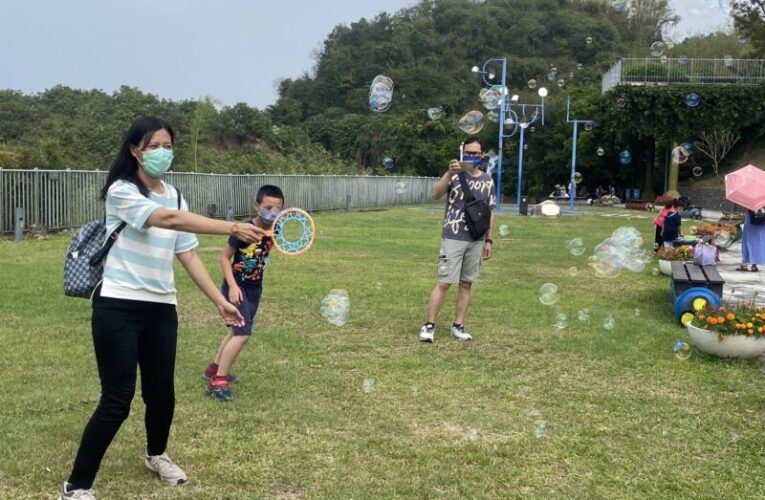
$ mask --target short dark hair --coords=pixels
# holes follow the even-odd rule
[[[463,142],[463,146],[465,146],[472,143],[478,143],[481,147],[482,152],[483,150],[483,144],[479,137],[473,136],[472,136],[468,138]]]
[[[263,198],[267,196],[281,199],[283,203],[285,200],[284,194],[280,188],[274,185],[263,185],[258,191],[255,200],[255,202],[259,204],[262,203]]]

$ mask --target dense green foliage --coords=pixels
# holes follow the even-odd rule
[[[687,66],[667,66],[676,80],[688,79],[687,88],[647,87],[618,89],[601,96],[602,74],[621,57],[649,57],[649,45],[679,19],[664,0],[633,0],[625,11],[615,11],[607,0],[423,0],[409,8],[334,28],[318,52],[313,70],[299,78],[281,81],[278,101],[264,111],[243,104],[221,107],[212,100],[171,102],[125,86],[113,94],[56,87],[34,97],[0,90],[0,165],[7,167],[107,168],[127,123],[138,114],[155,113],[167,117],[179,133],[177,170],[215,172],[360,172],[387,174],[381,163],[386,156],[395,160],[394,174],[441,175],[465,134],[455,126],[460,116],[473,109],[483,110],[477,94],[485,83],[471,74],[470,68],[493,58],[508,58],[508,89],[526,103],[539,103],[536,91],[528,88],[530,78],[549,87],[544,127],[539,122],[525,133],[524,192],[534,195],[547,195],[555,183],[567,182],[571,162],[572,128],[566,121],[566,98],[571,95],[573,116],[599,122],[592,131],[579,130],[577,167],[591,191],[599,183],[660,190],[667,145],[677,142],[694,142],[701,131],[719,128],[747,138],[762,135],[763,91],[759,88],[696,86]],[[739,58],[754,51],[760,20],[741,27],[751,40],[731,32],[692,37],[666,50],[667,57]],[[392,107],[387,113],[372,113],[367,106],[368,87],[377,74],[386,74],[396,83]],[[515,193],[518,135],[505,141],[503,185],[506,193]],[[488,122],[480,134],[490,148],[497,149],[498,125]],[[699,108],[687,108],[682,97],[692,91],[703,96]],[[633,152],[633,161],[623,168],[616,159],[622,148]],[[426,110],[441,106],[444,115],[435,121],[428,118]],[[660,74],[668,72],[658,57],[652,70]],[[621,95],[629,105],[617,109],[613,103]],[[546,81],[551,68],[557,68],[557,81]],[[705,159],[697,155],[692,162],[704,166]],[[486,66],[499,76],[499,67]]]

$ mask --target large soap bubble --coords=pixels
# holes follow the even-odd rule
[[[560,291],[558,286],[552,283],[545,283],[540,287],[539,292],[539,300],[542,304],[547,305],[553,305],[557,303],[560,299]]]
[[[337,326],[342,326],[347,323],[350,310],[350,301],[347,291],[340,289],[333,289],[322,299],[321,315],[330,323]]]
[[[473,110],[461,117],[458,123],[458,127],[465,133],[469,135],[476,135],[482,130],[485,122],[483,113],[479,111]]]

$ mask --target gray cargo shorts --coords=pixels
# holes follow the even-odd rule
[[[461,281],[473,283],[478,281],[479,277],[482,260],[484,240],[472,241],[466,241],[450,239],[442,239],[438,262],[437,275],[437,283],[443,283],[454,284]]]

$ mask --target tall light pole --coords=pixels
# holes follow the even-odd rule
[[[509,96],[506,84],[507,66],[507,58],[489,58],[481,68],[474,66],[471,71],[475,75],[481,75],[484,83],[488,86],[494,85],[491,81],[496,76],[494,72],[486,69],[491,64],[501,64],[501,87],[499,105],[499,121],[497,175],[496,192],[497,206],[501,208],[501,189],[503,169],[503,159],[504,153],[503,149],[504,139],[512,137],[520,127],[520,139],[518,173],[517,204],[520,213],[522,171],[523,167],[523,157],[524,135],[525,129],[541,117],[541,124],[544,125],[544,101],[549,92],[543,86],[536,91],[541,100],[540,104],[520,104],[518,95]],[[532,119],[526,118],[526,109],[533,110]],[[520,121],[516,110],[520,111],[523,121]]]
[[[576,184],[575,180],[576,164],[576,158],[578,134],[578,125],[581,123],[592,126],[594,120],[581,120],[572,118],[570,114],[570,103],[571,99],[569,94],[567,101],[567,110],[566,121],[573,124],[573,137],[572,146],[571,169],[569,189],[569,209],[574,210],[574,202],[576,195]]]

